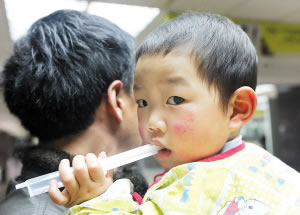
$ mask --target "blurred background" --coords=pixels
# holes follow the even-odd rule
[[[244,139],[260,145],[300,172],[300,36],[300,0],[294,0],[203,0],[82,0],[0,0],[0,70],[12,51],[12,43],[24,34],[33,22],[40,18],[60,9],[74,9],[105,17],[110,20],[135,37],[139,43],[154,27],[189,10],[203,11],[217,13],[228,17],[241,26],[251,39],[256,47],[259,58],[257,96],[258,94],[258,107],[253,119],[242,131]],[[0,84],[0,201],[4,196],[8,180],[19,174],[21,167],[19,160],[13,156],[15,150],[35,142],[15,117],[10,114],[3,100],[3,90]],[[152,176],[160,170],[157,164],[152,158],[140,162],[147,170],[147,179],[151,182]]]

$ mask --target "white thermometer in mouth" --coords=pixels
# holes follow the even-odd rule
[[[130,150],[102,159],[101,160],[101,165],[104,171],[106,171],[125,165],[151,156],[157,154],[161,147],[150,144],[146,144],[148,145],[141,146],[134,149]],[[58,188],[63,187],[63,184],[60,179],[58,171],[40,176],[30,179],[29,179],[22,183],[16,185],[16,189],[20,189],[26,187],[28,188],[29,193],[30,197],[44,193],[49,191],[49,184],[51,180],[56,180],[58,183]]]

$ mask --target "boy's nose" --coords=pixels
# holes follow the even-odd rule
[[[164,120],[157,117],[159,116],[155,115],[152,115],[149,120],[148,128],[149,132],[160,132],[165,133],[167,129],[167,126]]]

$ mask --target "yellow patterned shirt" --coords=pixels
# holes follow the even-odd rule
[[[105,193],[98,197],[76,206],[69,209],[68,214],[86,215],[87,214],[123,214],[158,215],[162,214],[175,215],[193,214],[232,215],[273,215],[278,214],[300,215],[300,174],[266,151],[256,145],[250,144],[243,144],[244,148],[240,151],[234,150],[229,151],[205,160],[205,162],[196,162],[184,164],[173,168],[166,173],[159,182],[150,187],[145,196],[141,205],[137,204],[132,198],[130,194],[132,190],[128,181],[122,180],[115,182]]]

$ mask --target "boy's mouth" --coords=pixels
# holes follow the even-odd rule
[[[172,151],[166,148],[164,148],[158,151],[166,151],[164,152]]]
[[[152,139],[152,144],[162,147],[163,147],[163,148],[159,150],[155,157],[157,158],[161,158],[169,156],[171,154],[171,150],[167,148],[164,148],[162,143],[157,139]]]
[[[161,160],[159,159],[164,159],[168,158],[171,154],[171,150],[167,149],[168,148],[164,148],[160,150],[159,150],[157,154],[155,156],[156,159]]]

